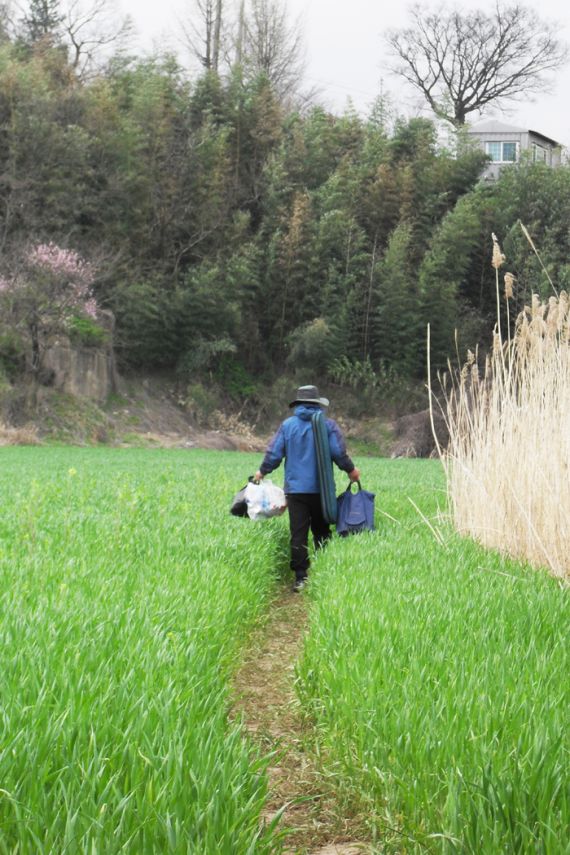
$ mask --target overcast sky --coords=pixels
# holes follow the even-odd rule
[[[292,19],[301,18],[305,40],[307,60],[307,85],[320,89],[319,100],[332,110],[341,111],[350,97],[358,109],[364,111],[382,89],[391,95],[397,110],[409,116],[422,114],[422,103],[416,95],[388,73],[388,57],[381,37],[387,28],[404,26],[409,19],[407,4],[401,6],[397,0],[287,0]],[[510,105],[508,114],[488,113],[502,120],[539,131],[566,145],[570,145],[570,64],[553,79],[552,94]],[[180,49],[180,20],[193,8],[194,0],[119,0],[120,8],[131,16],[140,35],[139,47],[168,46]],[[570,42],[570,5],[567,0],[543,0],[539,3],[531,4],[543,19],[556,22],[561,37]],[[495,3],[483,0],[479,3],[459,0],[455,5],[459,8],[493,9]]]

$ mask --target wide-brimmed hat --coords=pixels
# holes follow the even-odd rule
[[[288,405],[292,407],[299,404],[308,404],[312,403],[327,407],[329,406],[329,399],[320,397],[317,386],[307,385],[298,388],[295,399]]]

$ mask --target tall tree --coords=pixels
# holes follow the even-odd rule
[[[74,317],[97,319],[98,307],[92,289],[94,270],[76,251],[64,249],[51,243],[29,246],[18,260],[18,272],[7,279],[1,278],[0,294],[2,309],[6,311],[14,329],[23,331],[29,347],[29,362],[32,373],[38,377],[42,368],[42,358],[54,335],[68,332]]]
[[[195,0],[195,10],[189,25],[183,25],[183,31],[188,45],[192,54],[207,71],[218,72],[221,56],[221,50],[223,27],[224,5],[223,0]]]
[[[453,157],[437,148],[433,123],[424,118],[387,127],[382,118],[365,121],[351,110],[337,117],[318,107],[307,113],[286,111],[265,73],[255,76],[237,62],[227,77],[211,69],[192,83],[172,58],[136,59],[117,56],[88,83],[75,69],[63,32],[60,41],[41,41],[41,49],[9,42],[0,46],[0,249],[9,258],[28,242],[74,244],[83,255],[97,259],[97,299],[116,313],[116,340],[123,365],[175,367],[178,363],[205,376],[219,364],[270,375],[282,369],[289,353],[292,368],[309,361],[323,370],[343,355],[368,371],[379,366],[411,376],[421,374],[426,322],[432,323],[433,364],[444,365],[458,325],[464,342],[474,342],[494,305],[494,281],[488,264],[487,241],[491,230],[499,234],[517,280],[515,300],[525,301],[536,276],[536,261],[511,227],[520,217],[529,227],[559,288],[569,287],[568,235],[570,171],[523,163],[493,184],[471,190],[480,171],[476,156],[464,153]],[[6,352],[0,333],[0,361]],[[100,0],[78,0],[92,6]]]
[[[477,207],[472,196],[465,196],[458,202],[453,211],[444,218],[434,234],[429,249],[423,257],[418,274],[421,325],[424,333],[429,323],[431,331],[431,361],[435,369],[445,368],[448,357],[453,353],[454,331],[457,326],[459,304],[463,283],[471,268],[480,243],[480,222]]]
[[[567,60],[567,47],[559,40],[555,26],[541,21],[533,11],[518,4],[503,6],[498,3],[491,15],[479,10],[461,12],[443,6],[431,13],[419,4],[411,8],[412,23],[409,27],[389,31],[386,38],[397,64],[393,69],[420,92],[436,115],[458,127],[464,125],[469,114],[482,111],[490,104],[544,90],[546,74],[560,68]]]
[[[28,13],[23,20],[24,29],[27,41],[34,43],[47,37],[54,38],[59,34],[61,25],[64,17],[61,10],[59,0],[29,0],[29,8]]]
[[[10,6],[10,2],[0,2],[0,45],[6,42],[10,41],[12,26],[12,19]]]
[[[421,333],[418,329],[418,305],[419,299],[413,261],[413,246],[414,234],[409,224],[401,222],[391,234],[386,252],[374,272],[377,281],[374,295],[373,318],[371,335],[372,355],[374,359],[393,365],[402,376],[411,376],[417,368],[417,359],[418,351],[422,346]]]
[[[274,354],[283,357],[285,340],[290,332],[306,320],[307,303],[311,301],[311,296],[306,283],[311,280],[312,264],[312,236],[313,224],[310,198],[308,194],[297,193],[294,197],[287,221],[282,224],[282,228],[276,231],[269,247],[266,288],[266,315],[274,332]]]
[[[97,59],[111,46],[120,47],[125,44],[133,28],[132,21],[128,16],[119,21],[113,13],[112,0],[69,0],[66,11],[60,22],[70,47],[70,63],[76,72],[83,75],[93,70],[97,63]]]
[[[239,51],[242,57],[242,64],[249,77],[256,77],[262,74],[266,76],[274,90],[281,99],[294,95],[298,90],[304,74],[304,59],[302,33],[298,22],[290,23],[285,0],[251,0],[250,10],[243,16],[243,5],[240,17]]]

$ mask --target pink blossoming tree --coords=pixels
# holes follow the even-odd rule
[[[75,251],[61,248],[54,243],[33,245],[24,252],[17,271],[10,277],[0,277],[0,299],[7,309],[13,324],[28,333],[31,350],[31,371],[37,375],[42,367],[42,357],[47,344],[55,336],[66,332],[73,318],[79,316],[97,320],[98,306],[92,291],[94,268]]]

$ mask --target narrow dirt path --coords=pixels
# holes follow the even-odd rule
[[[307,735],[294,690],[294,666],[302,650],[303,638],[307,625],[307,607],[305,596],[282,589],[273,603],[268,621],[255,636],[234,681],[234,716],[242,716],[247,730],[265,752],[276,751],[275,764],[269,768],[269,796],[265,818],[269,820],[286,804],[282,825],[289,830],[284,851],[286,855],[361,855],[370,848],[352,842],[350,827],[354,820],[340,818],[334,792],[323,783],[306,748]]]

